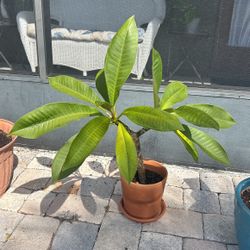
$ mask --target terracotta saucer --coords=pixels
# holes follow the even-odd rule
[[[147,219],[138,218],[130,215],[131,214],[128,214],[123,205],[123,199],[121,199],[119,203],[119,209],[128,219],[141,223],[146,223],[153,222],[157,220],[162,217],[166,210],[166,205],[163,199],[161,202],[161,213],[158,215],[154,217]]]

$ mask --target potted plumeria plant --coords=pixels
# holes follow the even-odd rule
[[[162,62],[159,53],[153,49],[153,106],[142,106],[130,107],[118,114],[116,107],[121,88],[128,78],[133,67],[136,58],[138,45],[138,33],[134,17],[130,17],[118,31],[110,44],[106,55],[104,67],[96,76],[96,88],[100,96],[84,82],[68,76],[58,76],[49,78],[49,83],[52,88],[88,103],[88,105],[76,103],[50,103],[26,114],[17,121],[11,133],[26,138],[36,138],[71,122],[87,117],[94,117],[85,124],[79,132],[71,137],[55,156],[52,166],[52,179],[57,181],[68,176],[76,170],[96,147],[111,126],[117,127],[116,146],[116,161],[120,171],[123,194],[120,206],[123,213],[130,219],[141,222],[155,221],[165,212],[165,204],[162,198],[168,170],[159,163],[154,161],[144,161],[141,151],[140,137],[150,130],[175,133],[182,142],[195,161],[199,160],[197,146],[214,159],[225,164],[229,163],[227,155],[223,148],[214,138],[195,127],[183,124],[182,120],[200,127],[212,128],[217,130],[230,127],[235,123],[231,115],[219,107],[208,104],[190,104],[175,108],[175,104],[184,100],[188,95],[187,86],[180,82],[172,82],[167,85],[161,99],[158,94],[162,78]],[[127,125],[124,118],[142,127],[137,132]]]

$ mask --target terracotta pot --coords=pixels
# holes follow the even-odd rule
[[[15,137],[12,137],[12,141],[0,149],[0,196],[6,191],[10,184],[11,179],[13,171],[13,158],[14,160],[13,153],[13,149],[14,143],[16,139],[16,135]],[[13,126],[12,122],[6,120],[0,119],[0,129],[7,133],[9,133]]]
[[[155,221],[159,219],[164,213],[166,209],[166,205],[162,198],[167,177],[168,174],[166,168],[159,163],[155,161],[151,160],[145,160],[144,163],[145,167],[150,170],[159,174],[163,177],[163,180],[157,183],[153,184],[146,184],[132,183],[128,184],[124,178],[121,178],[122,191],[123,195],[120,204],[120,209],[123,214],[128,218],[135,221],[139,222],[144,223]]]

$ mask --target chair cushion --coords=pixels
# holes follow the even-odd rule
[[[116,32],[108,31],[93,31],[81,29],[76,30],[72,29],[69,29],[55,25],[51,25],[51,34],[52,40],[66,40],[92,42],[110,43],[113,37],[115,36]],[[27,35],[32,38],[35,38],[36,34],[35,25],[34,23],[30,23],[27,27]],[[143,28],[138,28],[138,41],[139,43],[143,42],[145,31]]]

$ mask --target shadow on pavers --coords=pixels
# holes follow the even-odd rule
[[[95,214],[97,210],[97,205],[94,196],[96,196],[101,199],[109,199],[113,192],[117,179],[109,177],[103,176],[100,177],[82,176],[79,171],[75,171],[71,176],[64,179],[54,184],[53,190],[49,188],[52,184],[51,178],[46,177],[44,178],[40,178],[27,182],[16,188],[15,188],[14,192],[24,194],[27,189],[35,192],[43,190],[45,191],[49,189],[49,191],[43,198],[40,203],[40,210],[41,214],[48,215],[53,215],[64,203],[70,195],[77,195],[80,197],[82,204],[86,210],[92,214]],[[48,157],[36,157],[40,164],[50,167],[51,164],[44,164],[45,162],[49,163],[52,159]],[[106,188],[104,189],[98,187],[97,183],[103,183],[104,187],[106,182],[109,183],[111,178],[113,181],[108,185],[108,192],[106,192]],[[89,162],[90,169],[91,168],[97,172],[100,172],[100,169],[95,167],[98,162]],[[51,200],[51,195],[56,193],[56,197],[48,205],[48,201]],[[77,219],[77,214],[73,215],[68,211],[70,217]],[[42,183],[49,183],[44,187],[39,187]],[[58,195],[60,195],[60,199],[57,199]],[[103,171],[101,173],[105,172]]]
[[[40,157],[36,157],[37,160],[39,164],[45,167],[49,167],[47,168],[51,169],[53,159],[49,157],[42,156]]]
[[[9,188],[13,180],[14,175],[14,171],[17,167],[19,162],[18,158],[16,154],[14,154],[13,157],[13,169],[10,180],[10,183],[7,189]]]

